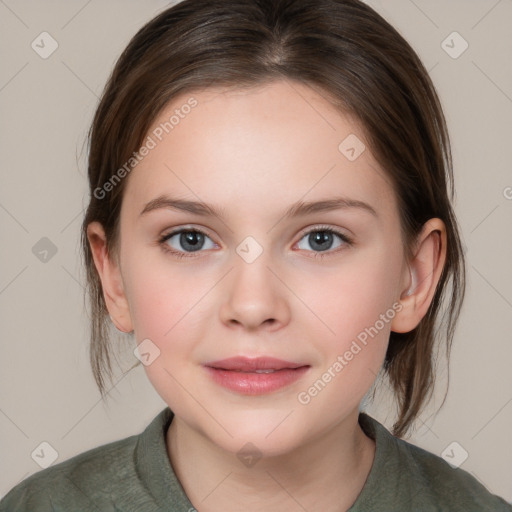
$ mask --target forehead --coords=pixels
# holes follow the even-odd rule
[[[388,178],[369,150],[362,127],[357,119],[335,109],[325,96],[303,84],[281,81],[249,89],[209,89],[179,95],[163,109],[148,131],[145,143],[153,146],[130,173],[126,193],[134,207],[141,209],[148,200],[165,193],[235,208],[252,208],[258,215],[282,208],[283,204],[291,204],[302,198],[308,201],[332,195],[345,195],[371,203],[375,209],[389,212],[394,206],[394,199]]]

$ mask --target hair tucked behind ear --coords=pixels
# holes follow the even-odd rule
[[[446,262],[430,308],[416,329],[406,334],[391,333],[384,367],[396,395],[399,413],[393,433],[403,435],[431,396],[434,380],[434,348],[437,341],[444,342],[448,356],[465,291],[465,264],[456,220],[450,201],[453,197],[453,180],[450,144],[444,116],[437,94],[428,74],[415,52],[396,30],[366,4],[356,0],[186,0],[163,12],[140,29],[119,58],[104,91],[89,134],[90,145],[88,174],[91,198],[82,227],[82,243],[92,311],[90,356],[95,379],[103,396],[105,392],[105,376],[112,377],[106,306],[86,235],[88,223],[99,221],[105,229],[109,251],[116,252],[119,218],[126,178],[107,191],[103,187],[140,147],[152,122],[166,104],[179,94],[214,86],[249,87],[276,80],[298,80],[324,94],[340,112],[351,114],[361,122],[372,153],[390,177],[398,200],[405,253],[409,253],[416,237],[427,220],[436,217],[444,221],[448,240]],[[446,318],[439,318],[446,298]]]

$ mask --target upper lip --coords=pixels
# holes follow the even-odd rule
[[[289,369],[293,369],[308,365],[283,360],[271,357],[257,357],[251,358],[243,356],[237,356],[207,363],[205,363],[205,366],[219,369],[239,371],[272,370]]]

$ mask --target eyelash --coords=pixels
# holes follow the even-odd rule
[[[208,234],[200,229],[196,228],[181,228],[161,236],[158,241],[159,244],[165,252],[170,253],[179,259],[186,258],[192,258],[196,257],[194,253],[189,253],[175,250],[169,247],[169,246],[166,242],[173,236],[185,232],[196,232],[210,238]],[[333,234],[338,236],[346,245],[351,246],[353,245],[353,240],[345,234],[330,227],[326,226],[318,226],[303,233],[302,234],[300,240],[311,233],[322,232]],[[307,251],[314,253],[314,258],[322,259],[338,252],[342,249],[339,248],[332,251],[331,250],[318,252],[312,251]],[[203,251],[195,251],[199,253]]]

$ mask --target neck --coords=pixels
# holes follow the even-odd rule
[[[168,454],[174,470],[185,492],[196,509],[201,512],[241,510],[252,512],[277,509],[284,512],[301,510],[329,512],[342,512],[348,510],[358,497],[372,466],[375,452],[375,442],[365,435],[358,423],[358,410],[326,432],[320,432],[317,436],[288,453],[274,457],[265,457],[245,467],[232,452],[225,451],[201,433],[191,428],[175,416],[166,435]]]

